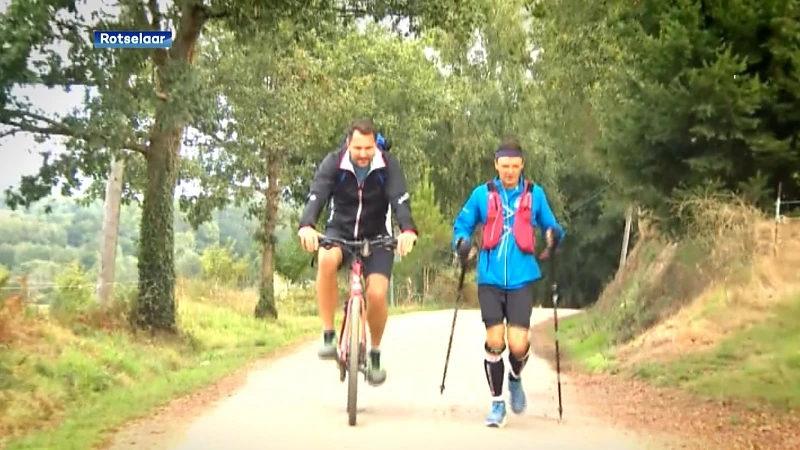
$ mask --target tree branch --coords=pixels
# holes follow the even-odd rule
[[[57,121],[35,113],[14,111],[5,111],[5,117],[0,117],[0,124],[12,127],[12,130],[0,134],[0,138],[7,136],[13,135],[19,132],[28,132],[28,133],[71,137],[84,140],[90,140],[91,136]],[[126,149],[147,155],[148,151],[148,147],[132,141],[128,141],[122,144],[122,149]],[[43,122],[48,126],[39,126],[23,122],[25,118]],[[20,119],[20,121],[12,120],[15,118]]]
[[[151,16],[151,25],[153,30],[160,30],[161,15],[159,11],[157,0],[148,0],[148,8],[150,12]]]
[[[138,29],[139,27],[143,28],[147,25],[150,25],[146,15],[144,5],[138,2],[133,12],[135,25]]]
[[[2,133],[0,133],[0,139],[10,136],[14,136],[17,132],[22,131],[18,129],[13,129]]]
[[[182,9],[180,21],[177,30],[177,35],[169,52],[171,57],[177,61],[182,61],[191,64],[194,54],[194,49],[200,34],[206,21],[205,13],[205,9],[202,4],[195,4],[187,3]]]

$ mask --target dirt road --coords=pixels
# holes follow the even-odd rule
[[[335,363],[319,361],[316,356],[316,343],[304,346],[300,351],[278,359],[265,368],[250,372],[247,381],[241,389],[183,427],[182,431],[166,439],[162,436],[159,447],[184,450],[220,449],[361,449],[456,448],[463,450],[492,448],[581,449],[610,448],[635,450],[664,448],[652,438],[646,439],[608,425],[582,407],[567,379],[562,377],[564,409],[564,420],[558,423],[555,374],[545,361],[533,355],[522,376],[528,399],[528,410],[519,417],[510,413],[505,429],[490,429],[483,425],[490,399],[482,366],[484,335],[478,310],[459,311],[445,393],[440,396],[439,389],[452,316],[452,311],[417,313],[390,318],[382,348],[388,376],[385,385],[375,388],[361,382],[359,392],[360,412],[357,427],[347,426],[346,384],[339,381]],[[547,320],[553,310],[537,309],[533,315],[534,321]],[[128,445],[118,445],[113,448],[145,448],[144,442],[129,441]],[[561,311],[566,316],[573,311]]]

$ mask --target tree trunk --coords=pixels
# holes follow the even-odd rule
[[[116,250],[118,237],[124,163],[123,159],[114,159],[111,164],[106,189],[103,226],[101,234],[101,244],[100,267],[98,273],[97,298],[98,304],[107,304],[113,293],[113,285],[115,277]]]
[[[627,260],[627,256],[628,252],[631,229],[633,210],[633,205],[632,203],[628,205],[626,212],[626,219],[624,229],[623,239],[618,268],[616,275],[617,277],[622,273]]]
[[[174,211],[173,197],[177,179],[181,127],[164,133],[155,133],[151,139],[149,152],[146,161],[148,185],[144,195],[140,228],[138,258],[139,286],[138,297],[133,317],[134,323],[138,328],[168,331],[176,331],[176,324],[174,294],[175,281],[174,260],[174,231],[173,227]]]
[[[153,55],[157,81],[156,94],[162,101],[157,107],[150,135],[150,140],[146,160],[146,169],[148,184],[143,197],[138,252],[139,290],[136,304],[131,319],[136,328],[176,332],[174,246],[174,193],[177,181],[181,140],[186,124],[182,117],[183,111],[171,104],[172,87],[181,82],[175,77],[192,64],[195,46],[206,19],[201,6],[188,2],[183,5],[173,46],[169,50],[155,49]]]
[[[262,269],[259,293],[259,299],[254,312],[256,318],[267,318],[277,319],[278,315],[275,299],[274,284],[274,257],[275,241],[274,232],[276,227],[279,202],[279,188],[278,179],[279,161],[273,157],[267,157],[267,171],[268,177],[265,195],[265,204],[259,236],[262,246]]]

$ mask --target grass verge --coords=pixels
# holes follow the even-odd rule
[[[653,362],[637,364],[632,370],[634,375],[659,385],[678,386],[711,398],[720,399],[735,399],[749,406],[765,404],[786,412],[800,410],[800,352],[797,345],[800,340],[800,294],[778,305],[768,318],[723,339],[710,350],[688,354],[682,358],[664,362]]]
[[[612,366],[614,361],[611,352],[611,338],[606,330],[596,329],[591,325],[594,319],[592,315],[585,313],[576,315],[559,320],[560,345],[564,346],[565,352],[576,367],[586,372],[595,373],[609,370]],[[553,335],[552,329],[549,334]]]
[[[225,296],[216,291],[214,303],[205,298],[179,301],[178,310],[181,336],[159,337],[135,335],[123,329],[102,329],[77,323],[63,324],[44,316],[17,315],[3,323],[16,328],[15,339],[0,350],[0,448],[19,450],[54,448],[66,450],[95,448],[104,442],[109,433],[128,421],[142,416],[176,398],[207,386],[247,364],[283,348],[315,337],[320,330],[317,316],[285,313],[275,322],[256,320],[250,314],[256,296],[228,291]],[[408,305],[389,309],[392,315],[438,308],[434,303],[423,306]]]
[[[319,326],[313,317],[285,317],[272,324],[255,320],[218,306],[185,301],[180,304],[180,316],[183,333],[181,337],[141,337],[122,331],[104,331],[87,328],[66,329],[47,320],[38,319],[36,328],[40,338],[4,352],[0,364],[4,388],[3,435],[16,436],[4,446],[9,450],[55,448],[64,449],[89,449],[100,444],[108,431],[175,398],[207,385],[250,361],[312,336]]]
[[[678,387],[706,398],[735,401],[740,404],[752,407],[768,406],[778,411],[788,412],[800,410],[800,352],[797,345],[800,340],[800,296],[794,295],[774,306],[770,314],[760,320],[727,335],[708,348],[688,351],[682,355],[659,359],[638,361],[628,364],[617,358],[614,333],[598,322],[602,316],[594,311],[560,320],[562,348],[572,367],[588,373],[615,373],[638,378],[659,386]]]

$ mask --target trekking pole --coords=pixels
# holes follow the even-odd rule
[[[555,344],[556,367],[557,377],[558,404],[559,420],[561,420],[563,415],[562,398],[560,371],[560,356],[559,347],[558,324],[558,315],[557,311],[558,307],[558,287],[556,275],[555,253],[554,250],[550,256],[551,273],[550,276],[552,280],[551,286],[554,318]]]
[[[440,388],[440,395],[443,394],[445,387],[445,382],[451,351],[458,309],[459,302],[462,296],[466,270],[466,265],[462,264],[454,308],[454,313],[446,356],[442,380]]]

